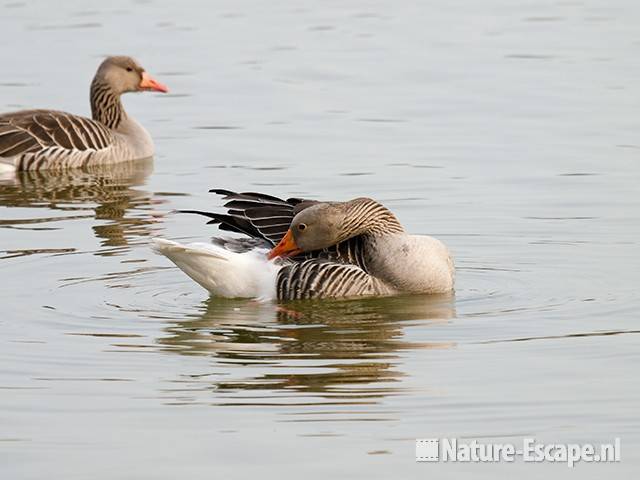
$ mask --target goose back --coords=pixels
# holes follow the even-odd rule
[[[147,132],[132,119],[125,119],[124,126],[137,133],[133,135],[112,131],[97,121],[63,112],[50,110],[29,110],[0,115],[0,162],[10,164],[17,170],[62,169],[83,167],[146,158],[153,156],[153,146]]]

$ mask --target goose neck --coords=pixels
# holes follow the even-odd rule
[[[345,239],[360,235],[364,235],[370,237],[377,237],[399,233],[403,233],[404,229],[399,221],[391,211],[381,204],[369,198],[359,198],[345,203],[345,218],[342,228],[342,233],[341,237]]]
[[[95,78],[91,85],[90,92],[90,99],[92,115],[93,120],[97,121],[111,129],[117,129],[127,116],[120,98],[120,94],[115,92],[109,85]]]

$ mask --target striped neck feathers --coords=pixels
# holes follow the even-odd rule
[[[381,204],[369,198],[358,198],[344,203],[340,206],[344,211],[344,220],[341,226],[339,237],[341,241],[360,235],[366,235],[376,237],[392,234],[403,233],[404,229],[397,218],[391,211]]]
[[[126,117],[126,113],[120,99],[120,94],[116,93],[108,84],[96,79],[94,79],[91,85],[90,92],[90,99],[92,114],[92,119],[101,123],[111,129],[117,129],[120,124]]]

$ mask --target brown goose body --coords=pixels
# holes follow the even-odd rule
[[[246,261],[252,257],[243,257],[242,239],[229,240],[214,238],[214,245],[182,245],[164,240],[157,240],[154,248],[169,258],[181,269],[213,294],[225,296],[264,296],[281,300],[378,296],[409,293],[446,293],[454,289],[454,263],[445,245],[433,237],[408,234],[392,212],[378,202],[368,198],[360,198],[345,202],[318,202],[292,198],[287,200],[256,193],[237,193],[224,190],[212,190],[226,196],[226,214],[197,211],[186,211],[207,216],[223,230],[245,234],[250,237],[245,244],[247,250],[262,249],[257,260]],[[254,280],[259,278],[274,284],[274,291]],[[265,258],[286,257],[275,262],[265,262]]]
[[[154,152],[153,142],[147,131],[124,111],[120,98],[121,94],[132,91],[153,90],[167,92],[165,87],[154,80],[130,57],[109,57],[100,66],[92,83],[90,96],[93,119],[54,110],[27,110],[0,114],[0,170],[21,170],[62,169],[114,163],[151,157]]]

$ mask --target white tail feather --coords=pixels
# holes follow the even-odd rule
[[[152,239],[152,250],[167,257],[191,278],[211,293],[218,296],[232,298],[257,298],[265,300],[271,300],[275,298],[276,288],[276,275],[280,267],[266,259],[267,250],[263,249],[242,253],[235,253],[213,244],[193,243],[185,245],[164,239]]]

